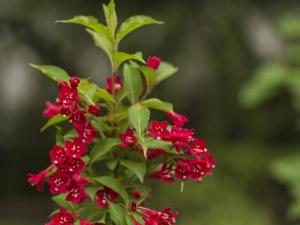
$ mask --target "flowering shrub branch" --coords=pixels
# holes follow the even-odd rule
[[[47,101],[43,115],[49,120],[43,127],[42,131],[52,126],[57,127],[56,144],[49,152],[51,165],[37,174],[29,174],[28,182],[35,186],[40,192],[46,182],[54,200],[60,208],[51,214],[51,221],[46,225],[65,225],[78,224],[82,225],[103,224],[128,225],[173,225],[178,212],[173,212],[167,208],[161,211],[156,211],[146,207],[145,203],[150,197],[150,190],[144,183],[144,179],[157,179],[169,184],[177,180],[183,182],[188,179],[198,182],[206,175],[210,174],[215,166],[215,162],[206,147],[206,142],[195,137],[194,130],[184,127],[189,120],[184,116],[174,112],[172,104],[156,98],[148,98],[149,94],[159,83],[176,73],[177,69],[170,64],[162,61],[157,57],[151,57],[145,62],[141,52],[131,54],[119,51],[119,44],[129,33],[145,25],[163,23],[146,16],[133,16],[124,21],[117,30],[118,24],[113,0],[109,4],[103,6],[106,21],[106,25],[101,24],[96,18],[89,16],[77,16],[72,19],[57,22],[79,24],[84,26],[95,42],[96,46],[103,50],[110,60],[112,75],[107,77],[105,89],[85,79],[81,79],[75,76],[71,77],[63,70],[55,66],[41,65],[32,65],[58,84],[58,96],[55,102]],[[150,110],[158,110],[166,115],[166,121],[151,121],[150,116]],[[58,125],[66,122],[63,128]]]

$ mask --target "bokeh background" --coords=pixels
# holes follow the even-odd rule
[[[157,182],[153,184],[154,193],[152,206],[158,209],[167,206],[180,210],[177,225],[300,225],[300,142],[299,138],[300,84],[300,2],[295,0],[286,1],[282,0],[193,0],[116,0],[120,20],[134,14],[145,14],[166,22],[164,26],[150,26],[136,32],[128,37],[122,47],[125,51],[134,52],[142,49],[146,56],[157,55],[181,68],[178,74],[158,87],[152,96],[159,96],[164,100],[174,102],[176,111],[189,117],[199,136],[208,141],[211,152],[215,155],[218,165],[213,175],[204,179],[199,185],[189,184],[185,186],[185,191],[180,194],[180,185],[163,186]],[[54,129],[40,134],[39,129],[45,121],[42,115],[45,100],[55,98],[56,88],[52,82],[29,67],[29,63],[58,65],[70,73],[83,77],[90,77],[100,85],[104,85],[105,78],[109,73],[108,61],[81,27],[75,25],[55,24],[57,19],[67,19],[77,15],[93,15],[102,19],[100,0],[0,0],[0,218],[0,225],[33,225],[44,224],[50,211],[55,206],[51,203],[48,193],[38,193],[26,183],[26,173],[37,172],[48,164],[48,152],[54,142]]]

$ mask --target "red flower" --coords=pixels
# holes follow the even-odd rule
[[[60,165],[64,163],[66,160],[67,159],[65,149],[62,147],[56,145],[56,146],[53,147],[49,153],[50,158],[52,163],[56,165]]]
[[[118,74],[117,76],[113,77],[112,76],[107,78],[106,81],[106,90],[110,93],[118,93],[121,89],[123,85],[122,82],[121,78]]]
[[[46,101],[46,105],[47,107],[43,112],[44,117],[45,117],[49,119],[58,114],[61,112],[61,106],[55,104],[49,101]]]
[[[209,172],[209,170],[205,161],[203,160],[194,160],[189,162],[190,168],[190,175],[193,180],[198,181]]]
[[[93,225],[93,223],[92,222],[86,221],[82,219],[80,219],[80,225]]]
[[[73,179],[79,186],[83,188],[84,187],[85,187],[91,183],[84,177],[80,175],[76,174],[74,174],[73,177]]]
[[[187,162],[183,161],[177,161],[175,172],[175,175],[177,179],[182,180],[188,179],[190,174],[190,166]]]
[[[109,188],[105,187],[104,188],[98,191],[96,195],[97,195],[98,199],[97,200],[97,205],[100,207],[108,208],[109,204],[109,201],[114,203],[116,200],[118,196],[118,193],[115,192]]]
[[[80,139],[76,138],[75,140],[71,141],[69,141],[71,140],[65,141],[65,149],[67,156],[71,157],[72,158],[79,158],[83,156],[88,150],[87,146],[82,143]]]
[[[69,79],[71,87],[73,88],[77,88],[79,83],[80,83],[80,79],[76,76],[74,76]]]
[[[187,123],[189,121],[188,118],[183,115],[173,112],[174,113],[168,112],[166,113],[168,116],[172,121],[174,125],[179,127],[183,127],[185,123]]]
[[[172,213],[169,208],[167,208],[162,211],[155,211],[147,208],[141,207],[140,207],[142,212],[144,221],[145,221],[145,225],[174,225],[176,221],[175,218],[178,214],[178,212],[174,212]]]
[[[74,128],[78,128],[85,127],[88,123],[88,121],[86,117],[85,118],[85,113],[87,112],[80,110],[76,110],[76,111],[72,113],[71,117],[69,118],[69,122]]]
[[[79,184],[78,184],[74,181],[72,181],[68,187],[68,196],[67,194],[66,200],[71,202],[75,204],[81,203],[83,201],[88,198],[88,196],[86,192],[81,188]]]
[[[128,129],[126,133],[119,135],[120,140],[122,141],[122,144],[119,145],[123,148],[128,148],[132,147],[136,144],[136,140],[137,140],[135,136],[133,131],[130,129]]]
[[[183,147],[188,147],[191,141],[192,142],[194,139],[194,131],[190,129],[180,128],[182,127],[173,126],[171,130],[171,140],[172,142],[175,146],[178,151]]]
[[[158,149],[148,149],[147,152],[147,159],[150,160],[157,157],[161,155],[165,155],[168,153],[164,150]]]
[[[164,140],[168,140],[170,137],[170,133],[167,129],[168,125],[168,122],[166,121],[160,122],[156,121],[152,121],[150,124],[148,131],[149,135],[150,135],[155,138],[158,139]]]
[[[62,107],[61,112],[64,115],[70,115],[76,108],[77,110],[77,102],[79,98],[78,93],[76,88],[73,88],[69,86],[67,82],[63,81],[58,84],[60,91],[58,95],[58,101],[57,99],[58,104]]]
[[[79,158],[70,158],[65,165],[66,169],[71,173],[77,174],[81,174],[82,170],[83,170],[85,165],[84,161]]]
[[[50,188],[50,193],[53,194],[66,193],[68,189],[68,185],[69,185],[71,180],[70,179],[68,176],[61,174],[57,172],[54,175],[48,179],[47,182],[49,184]]]
[[[168,184],[170,184],[174,181],[172,176],[169,174],[174,171],[173,170],[172,165],[171,165],[164,163],[161,168],[160,171],[156,172],[150,176],[153,178],[159,179]]]
[[[147,59],[147,66],[153,69],[153,70],[157,70],[159,68],[161,61],[162,60],[158,57],[154,56],[150,57]]]
[[[207,145],[206,141],[198,139],[196,139],[192,142],[194,143],[188,148],[188,152],[192,155],[193,155],[197,157],[203,156],[207,154],[208,154],[208,150],[206,148],[206,143]]]
[[[76,128],[77,131],[79,136],[77,137],[82,140],[83,144],[84,143],[90,144],[93,143],[94,138],[96,134],[96,131],[90,123],[84,127],[80,127]]]
[[[53,166],[51,166],[46,169],[42,171],[35,175],[36,174],[29,173],[28,176],[28,181],[31,185],[35,185],[38,191],[42,191],[43,188],[43,184],[45,180],[45,176],[53,169]]]
[[[98,116],[100,114],[101,110],[99,106],[97,105],[90,105],[88,108],[88,112],[96,116]]]
[[[74,224],[74,220],[75,216],[72,212],[72,214],[67,212],[66,209],[60,209],[60,211],[59,213],[52,216],[51,217],[52,221],[49,223],[52,225],[72,225]]]

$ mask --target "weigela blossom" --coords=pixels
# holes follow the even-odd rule
[[[96,193],[97,197],[97,204],[99,207],[108,208],[109,204],[109,202],[116,202],[118,195],[119,194],[115,192],[109,188],[105,187],[102,189],[101,189]]]
[[[65,141],[65,153],[68,157],[75,158],[80,158],[88,151],[88,147],[84,144],[82,143],[81,139],[77,138],[73,140],[69,140]]]
[[[80,219],[80,225],[95,225],[93,223],[82,219]]]
[[[137,140],[133,131],[134,130],[128,129],[126,132],[126,133],[119,135],[119,139],[123,142],[119,145],[123,148],[129,148],[133,147],[136,143]]]
[[[188,118],[183,115],[173,112],[168,112],[166,113],[168,116],[172,121],[175,126],[182,127],[189,121]]]
[[[56,165],[58,165],[63,164],[66,160],[67,158],[65,149],[63,147],[59,146],[58,147],[57,145],[53,147],[49,153],[50,158],[52,163]]]
[[[88,108],[88,112],[94,115],[94,116],[98,116],[100,113],[101,112],[101,108],[97,105],[90,105]]]
[[[88,195],[84,190],[77,182],[73,181],[69,184],[68,189],[68,194],[66,198],[66,200],[71,202],[75,204],[80,203],[88,198]]]
[[[165,155],[168,153],[164,150],[158,149],[148,149],[147,152],[147,159],[150,160],[157,157],[161,155]]]
[[[46,224],[47,225],[73,225],[74,223],[75,214],[66,212],[66,209],[60,209],[59,213],[55,214],[56,215],[51,216],[51,222]]]
[[[172,171],[173,173],[173,166],[169,164],[164,163],[159,171],[158,171],[151,175],[152,179],[153,178],[159,179],[168,184],[171,184],[174,180],[172,176],[171,175]]]
[[[119,92],[122,89],[123,85],[121,78],[118,74],[117,76],[113,77],[113,76],[108,77],[106,80],[106,89],[110,94],[115,93],[115,94]]]
[[[145,225],[173,225],[176,223],[176,219],[175,218],[178,214],[178,212],[170,212],[170,208],[167,208],[162,211],[157,211],[149,209],[144,207],[140,207],[143,216],[144,222],[145,220]]]
[[[67,176],[58,172],[55,173],[55,174],[50,177],[47,181],[50,187],[50,193],[52,194],[56,194],[65,193],[68,191],[68,187],[71,181],[71,179]]]
[[[46,101],[46,108],[43,112],[44,118],[45,116],[48,120],[49,119],[58,114],[61,112],[61,106],[58,105],[53,103],[50,101]]]
[[[206,141],[195,138],[191,146],[189,146],[188,151],[188,153],[197,157],[203,156],[209,153],[208,152],[208,151],[206,147],[207,143]]]
[[[78,134],[78,138],[82,140],[83,143],[89,144],[93,143],[93,141],[96,135],[96,131],[93,126],[89,123],[87,123],[89,124],[84,127],[80,127],[76,128]]]
[[[66,83],[68,82],[62,81],[58,84],[60,91],[58,95],[58,99],[57,101],[58,103],[61,107],[61,114],[66,115],[70,115],[73,111],[77,109],[77,103],[79,99],[77,88],[74,88],[68,85],[70,84]]]
[[[150,57],[147,59],[147,66],[154,70],[157,70],[159,68],[161,61],[162,60],[158,57],[154,56]]]
[[[82,110],[77,110],[73,112],[69,119],[69,122],[73,127],[79,129],[77,128],[85,127],[88,123],[88,121],[86,117],[85,118],[85,114],[86,112]]]
[[[31,185],[35,185],[38,191],[42,191],[43,189],[43,184],[45,180],[46,175],[53,169],[53,166],[51,166],[46,169],[42,171],[35,175],[36,174],[29,173],[28,176],[28,181]]]
[[[169,125],[167,121],[160,122],[156,121],[152,121],[149,126],[148,131],[149,135],[157,139],[164,140],[168,140],[170,137],[170,133],[167,128],[168,128]]]
[[[176,165],[175,174],[176,178],[180,180],[184,180],[189,178],[190,174],[190,165],[185,161],[177,161]]]

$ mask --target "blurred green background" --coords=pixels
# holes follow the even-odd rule
[[[180,193],[180,184],[168,186],[154,181],[152,206],[159,210],[167,206],[180,210],[177,225],[300,225],[300,133],[300,2],[295,0],[241,0],[237,1],[207,0],[116,0],[119,18],[123,19],[134,14],[145,14],[166,22],[164,26],[149,26],[129,36],[122,47],[129,52],[144,50],[145,56],[157,55],[179,67],[180,71],[176,76],[162,84],[153,94],[167,101],[174,102],[176,111],[188,116],[191,121],[190,125],[196,128],[198,136],[208,141],[211,152],[215,155],[218,165],[212,176],[206,178],[199,184],[186,184],[184,193]],[[74,25],[54,24],[55,20],[71,18],[76,15],[92,15],[102,18],[99,0],[0,0],[0,172],[0,225],[33,225],[44,224],[50,211],[54,207],[47,193],[38,193],[26,183],[26,173],[37,172],[48,164],[48,152],[54,142],[54,130],[39,134],[39,129],[44,122],[42,115],[45,100],[55,98],[56,86],[27,65],[31,62],[57,65],[80,77],[90,77],[100,85],[104,85],[105,78],[109,73],[108,61],[82,29]]]

